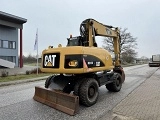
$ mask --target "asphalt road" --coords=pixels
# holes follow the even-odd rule
[[[99,98],[96,104],[92,106],[87,108],[88,107],[81,106],[78,114],[74,116],[70,116],[47,106],[37,102],[33,100],[34,91],[34,87],[37,86],[44,86],[44,81],[31,82],[29,83],[14,85],[2,87],[0,87],[0,120],[91,120],[95,119],[96,120],[100,119],[105,120],[109,119],[110,115],[110,111],[122,100],[130,93],[135,89],[143,82],[153,74],[158,68],[156,67],[149,67],[146,65],[140,65],[136,66],[128,67],[124,68],[126,76],[126,79],[124,83],[121,91],[117,93],[108,92],[104,85],[103,86],[99,88]]]

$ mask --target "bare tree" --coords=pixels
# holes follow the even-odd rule
[[[135,49],[137,45],[137,41],[135,40],[138,38],[134,38],[131,34],[131,33],[126,31],[129,29],[125,28],[122,30],[122,28],[120,28],[120,35],[121,39],[120,44],[120,51],[123,52],[131,48],[134,49]],[[106,37],[103,41],[104,45],[102,47],[106,49],[110,52],[114,52],[113,45],[113,39],[109,37]]]
[[[130,32],[127,32],[128,29],[126,28],[122,29],[121,27],[120,29],[120,39],[121,37],[120,42],[120,51],[122,56],[122,60],[123,60],[127,61],[124,59],[127,59],[128,63],[129,61],[132,62],[128,59],[132,58],[135,58],[137,54],[134,49],[136,49],[137,43],[136,39],[138,38],[133,37]],[[113,43],[113,39],[109,37],[106,37],[103,41],[104,45],[102,47],[106,49],[110,52],[114,53]],[[125,58],[128,56],[129,58]]]
[[[134,51],[136,50],[130,49],[127,50],[121,53],[121,58],[123,63],[128,62],[126,63],[130,63],[134,62],[134,61],[137,56],[137,52]]]

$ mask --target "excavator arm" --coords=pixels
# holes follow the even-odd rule
[[[113,38],[113,42],[115,57],[115,65],[116,67],[120,66],[121,62],[120,64],[120,33],[117,27],[113,27],[108,25],[105,25],[93,19],[87,19],[83,21],[80,26],[80,30],[81,36],[85,38],[84,42],[88,45],[85,46],[88,46],[93,47],[91,46],[97,47],[96,41],[95,40],[95,36],[100,36],[109,37]]]

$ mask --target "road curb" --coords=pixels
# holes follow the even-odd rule
[[[0,87],[12,85],[20,84],[24,83],[33,82],[37,81],[44,80],[50,76],[45,76],[43,77],[34,78],[22,80],[18,80],[6,82],[2,82],[0,83]]]

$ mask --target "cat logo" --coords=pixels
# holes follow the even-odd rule
[[[45,55],[44,60],[44,66],[50,67],[54,67],[55,61],[55,59],[56,55]]]

